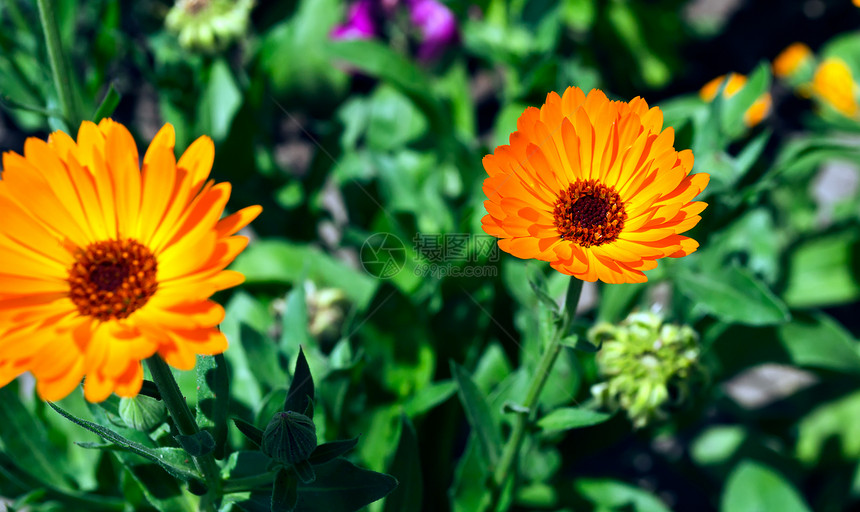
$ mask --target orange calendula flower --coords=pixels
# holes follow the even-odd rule
[[[233,235],[257,216],[262,208],[253,205],[220,220],[231,190],[229,183],[207,182],[215,154],[212,140],[204,136],[194,142],[177,162],[174,153],[175,136],[172,125],[162,127],[144,155],[142,169],[133,137],[124,126],[107,119],[98,124],[83,122],[76,141],[63,132],[52,133],[47,142],[34,138],[26,139],[23,156],[13,152],[3,153],[3,172],[0,181],[0,305],[0,386],[28,370],[36,377],[38,394],[47,401],[65,398],[85,377],[85,397],[92,402],[104,400],[113,392],[130,398],[138,393],[144,376],[140,361],[156,353],[177,369],[192,369],[197,354],[216,354],[225,351],[228,342],[216,327],[224,317],[224,308],[208,299],[215,292],[242,283],[243,275],[223,269],[247,246],[248,238]]]
[[[727,79],[725,74],[710,81],[700,90],[699,94],[703,101],[710,102],[714,100],[723,82],[727,80],[723,94],[726,98],[730,98],[743,89],[747,82],[746,76],[735,73],[730,73]],[[744,114],[744,123],[749,127],[755,126],[763,120],[770,112],[772,101],[771,96],[769,92],[765,92],[750,106]]]
[[[813,80],[811,93],[846,117],[855,117],[858,113],[858,104],[856,96],[856,85],[853,79],[851,71],[845,62],[837,58],[828,58],[822,62],[816,70]]]
[[[790,45],[781,52],[774,60],[772,66],[774,75],[780,78],[786,78],[793,75],[803,68],[807,63],[811,62],[813,55],[811,49],[804,43],[797,42]]]
[[[540,109],[529,106],[518,120],[517,129],[510,137],[510,144],[497,147],[494,153],[484,157],[483,164],[489,175],[482,188],[489,199],[484,204],[488,213],[483,219],[483,228],[488,234],[499,237],[499,248],[515,256],[547,261],[558,271],[588,281],[600,280],[609,283],[642,282],[647,280],[643,271],[655,268],[660,257],[682,257],[695,251],[699,243],[681,234],[697,224],[707,203],[690,201],[707,186],[709,175],[702,173],[689,175],[694,164],[691,150],[675,151],[673,128],[663,129],[663,116],[659,107],[649,108],[644,100],[637,97],[629,102],[609,101],[601,90],[593,90],[586,95],[579,88],[571,87],[561,97],[552,91]]]

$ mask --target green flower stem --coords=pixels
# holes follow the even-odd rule
[[[483,510],[492,512],[497,509],[501,496],[515,466],[529,423],[533,420],[540,395],[562,348],[561,341],[566,334],[574,315],[575,311],[582,289],[582,281],[571,276],[566,298],[566,310],[540,360],[523,404],[524,410],[517,413],[511,434],[505,446],[500,460],[494,472],[491,484],[489,501]]]
[[[147,366],[160,393],[163,401],[179,432],[183,435],[193,435],[199,432],[199,428],[190,409],[189,408],[169,367],[157,354],[146,360]],[[201,510],[205,510],[204,505],[208,505],[208,509],[215,510],[215,504],[222,494],[220,471],[212,453],[193,458],[198,469],[204,478],[207,488],[207,493],[201,501]]]
[[[37,0],[38,8],[54,82],[61,110],[63,112],[64,120],[70,128],[74,128],[76,124],[84,120],[79,114],[71,79],[62,49],[55,11],[55,0]]]

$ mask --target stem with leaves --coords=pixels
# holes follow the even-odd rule
[[[565,337],[573,319],[582,289],[582,281],[574,277],[570,277],[566,298],[565,309],[562,314],[539,362],[532,381],[529,387],[522,410],[516,413],[513,428],[494,472],[490,487],[490,497],[485,506],[482,510],[492,512],[496,510],[508,480],[512,475],[528,426],[534,418],[539,398],[562,348],[561,340]]]
[[[188,406],[174,377],[169,366],[157,354],[146,360],[147,366],[156,385],[161,395],[162,399],[180,434],[187,436],[193,436],[200,431],[192,413]],[[201,510],[216,510],[222,491],[219,467],[215,461],[213,454],[210,452],[200,456],[192,456],[195,464],[205,480],[207,491],[201,501]]]
[[[37,0],[38,8],[54,83],[60,107],[65,123],[70,127],[74,127],[83,120],[79,112],[70,75],[66,61],[66,56],[63,51],[55,11],[55,0]]]

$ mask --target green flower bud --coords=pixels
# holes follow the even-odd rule
[[[263,435],[262,451],[271,458],[286,465],[293,465],[299,462],[306,460],[317,446],[316,430],[313,421],[303,414],[290,411],[276,413],[268,425]]]
[[[177,34],[181,46],[187,49],[211,52],[220,50],[245,34],[253,5],[253,0],[177,0],[176,4],[170,10],[165,20],[166,27],[171,31]]]
[[[133,398],[121,398],[118,409],[119,414],[124,423],[135,430],[144,431],[150,431],[162,423],[166,416],[166,409],[163,403],[160,401],[145,395],[139,395]]]
[[[700,351],[697,334],[688,326],[664,324],[661,315],[646,313],[632,313],[621,325],[601,323],[590,330],[588,335],[591,343],[603,343],[602,349],[597,355],[596,359],[603,382],[592,386],[591,391],[596,400],[609,409],[625,410],[636,428],[640,428],[655,420],[661,420],[667,417],[666,407],[683,401],[692,394],[691,388],[706,375],[699,361]]]

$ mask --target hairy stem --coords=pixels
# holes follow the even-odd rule
[[[179,432],[184,435],[193,435],[199,432],[199,428],[168,365],[156,354],[146,360],[147,366],[160,393],[163,401]],[[216,510],[222,493],[220,474],[219,468],[211,452],[205,455],[192,457],[196,466],[204,478],[207,488],[207,492],[201,500],[201,509],[210,510]]]
[[[38,8],[49,60],[60,108],[63,114],[64,120],[70,129],[83,120],[79,113],[71,79],[66,61],[66,56],[62,49],[55,11],[55,0],[37,0]]]
[[[583,282],[571,276],[566,299],[566,311],[554,332],[541,357],[528,390],[522,411],[517,413],[511,434],[503,450],[501,458],[493,474],[493,478],[490,484],[490,497],[482,511],[494,512],[498,506],[505,487],[514,470],[516,463],[529,423],[533,420],[540,395],[562,348],[561,341],[566,334],[574,315],[575,309],[580,297]]]

